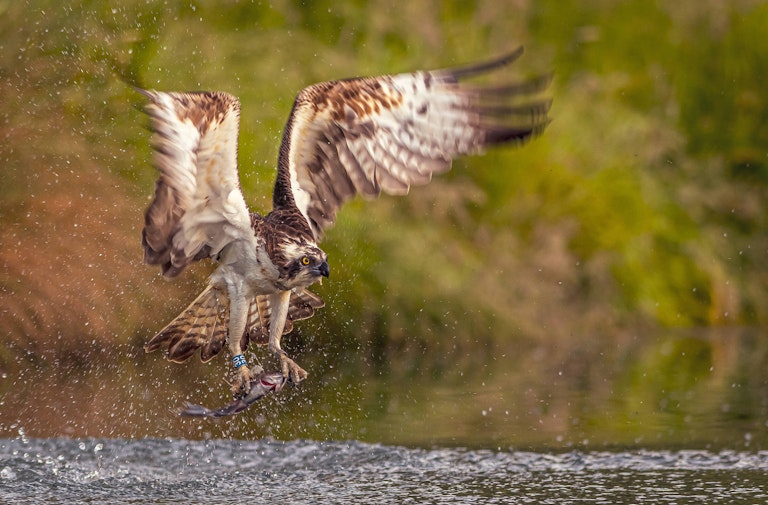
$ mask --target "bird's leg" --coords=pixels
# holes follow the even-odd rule
[[[294,383],[298,383],[307,377],[307,372],[295,363],[281,348],[280,343],[288,312],[291,292],[289,291],[282,291],[270,296],[271,315],[270,320],[268,350],[278,358],[283,376],[289,379]]]
[[[230,318],[228,330],[227,341],[234,369],[233,374],[232,391],[236,398],[240,398],[248,393],[250,389],[251,372],[243,355],[240,346],[241,338],[247,325],[248,307],[247,297],[240,293],[234,293],[230,292]]]

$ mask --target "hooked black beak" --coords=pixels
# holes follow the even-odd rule
[[[330,272],[329,265],[328,263],[324,261],[324,262],[320,264],[317,268],[317,270],[319,274],[325,277],[329,277]]]

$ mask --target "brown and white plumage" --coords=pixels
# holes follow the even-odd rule
[[[548,101],[530,100],[530,94],[541,90],[547,80],[537,79],[520,84],[480,87],[460,84],[459,80],[509,64],[523,53],[519,50],[489,63],[459,69],[413,73],[318,83],[302,90],[297,97],[282,141],[274,200],[275,207],[296,206],[308,222],[316,239],[321,239],[322,230],[333,224],[337,212],[343,203],[358,194],[374,198],[382,192],[399,195],[407,193],[411,185],[427,184],[433,175],[449,170],[452,159],[459,155],[477,153],[490,145],[525,139],[542,130],[547,122]]]
[[[151,100],[146,110],[153,120],[155,163],[161,175],[156,185],[155,200],[146,212],[143,239],[146,261],[150,264],[160,264],[165,276],[176,276],[191,262],[218,254],[225,245],[236,239],[242,239],[251,234],[250,217],[240,188],[237,167],[237,145],[240,105],[237,99],[224,93],[191,94],[187,93],[163,93],[144,91],[145,95]]]
[[[325,254],[317,246],[325,229],[331,226],[341,205],[358,194],[372,199],[381,193],[406,194],[411,186],[427,184],[433,175],[447,171],[456,155],[475,154],[492,145],[524,140],[544,129],[550,102],[538,97],[547,80],[536,79],[520,83],[489,86],[467,85],[461,80],[508,65],[522,54],[522,48],[510,54],[484,64],[464,68],[325,82],[309,86],[298,94],[282,137],[272,211],[265,216],[249,214],[239,184],[237,168],[237,137],[240,105],[236,98],[224,93],[169,93],[142,91],[151,101],[147,107],[154,131],[155,164],[160,172],[154,199],[146,213],[143,241],[147,263],[160,265],[165,276],[177,276],[189,263],[208,257],[220,262],[204,293],[144,347],[149,351],[165,347],[169,359],[182,362],[200,348],[203,361],[213,358],[226,344],[233,355],[245,349],[249,341],[268,342],[270,350],[279,357],[283,373],[298,382],[307,374],[280,349],[280,336],[292,328],[292,321],[310,317],[324,302],[304,288],[329,274]],[[240,370],[235,388],[248,384],[248,371]]]

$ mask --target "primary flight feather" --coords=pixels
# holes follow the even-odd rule
[[[462,68],[323,82],[305,88],[296,97],[281,143],[271,212],[263,216],[248,211],[240,186],[237,165],[237,145],[240,105],[236,97],[220,92],[177,93],[139,90],[150,100],[145,109],[151,118],[156,166],[160,173],[153,201],[146,212],[142,239],[146,263],[160,266],[165,277],[177,276],[188,264],[208,257],[219,263],[203,292],[175,319],[144,346],[147,352],[165,347],[168,360],[182,362],[198,351],[205,362],[227,346],[235,368],[232,391],[239,396],[246,394],[252,374],[243,355],[249,342],[265,343],[279,361],[283,375],[296,383],[308,376],[280,347],[281,336],[291,330],[295,321],[311,317],[325,302],[305,288],[330,274],[326,255],[317,245],[344,202],[359,194],[370,199],[383,193],[406,194],[411,186],[427,184],[433,175],[448,171],[455,156],[478,153],[488,146],[523,141],[542,131],[548,121],[549,102],[539,96],[549,79],[539,78],[517,83],[485,86],[465,84],[464,79],[506,66],[523,54],[522,49],[486,63]]]

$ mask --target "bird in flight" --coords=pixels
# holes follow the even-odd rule
[[[146,211],[142,240],[145,262],[160,266],[165,277],[177,276],[191,263],[208,258],[219,263],[201,294],[178,316],[144,345],[147,352],[163,348],[169,361],[184,362],[199,349],[202,361],[209,361],[226,346],[234,366],[232,390],[237,398],[247,394],[255,369],[249,366],[244,355],[249,343],[266,344],[279,363],[283,376],[296,384],[308,375],[281,347],[281,337],[292,330],[295,321],[311,317],[325,302],[306,288],[330,274],[327,255],[318,245],[343,203],[359,194],[370,199],[382,193],[405,195],[412,185],[423,185],[450,168],[452,160],[459,155],[476,154],[495,144],[519,143],[541,132],[548,122],[549,100],[540,97],[550,78],[545,77],[495,84],[470,84],[465,79],[505,67],[521,56],[523,47],[489,62],[458,68],[324,82],[307,87],[298,93],[284,130],[278,158],[272,210],[266,215],[250,213],[239,185],[237,155],[240,103],[234,96],[221,92],[165,92],[138,90],[149,99],[145,109],[151,119],[154,163],[159,172],[153,201]]]

